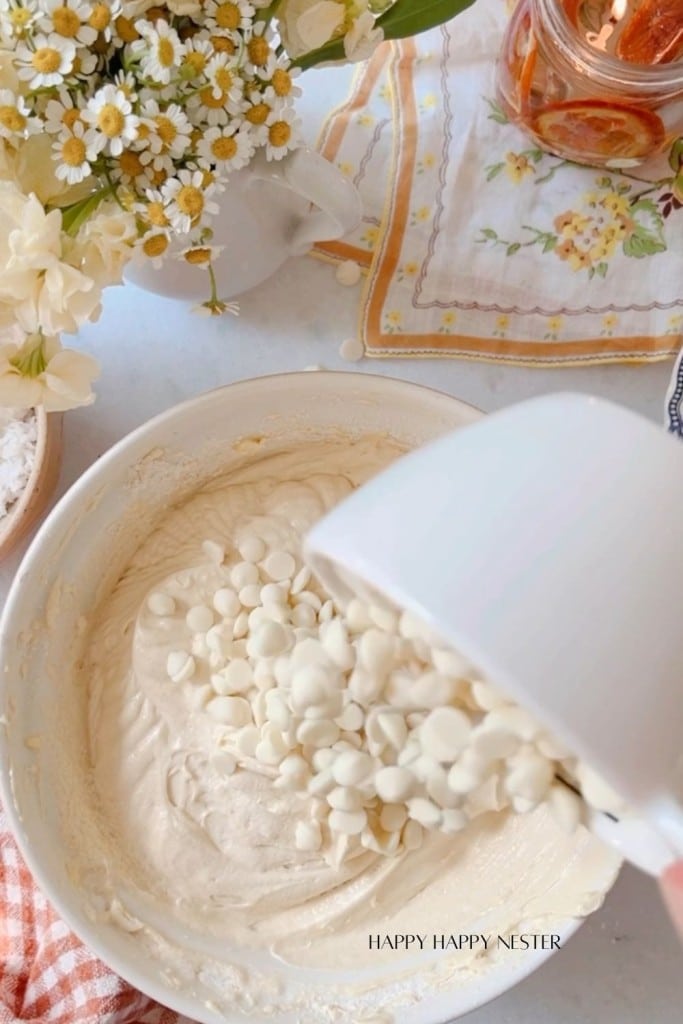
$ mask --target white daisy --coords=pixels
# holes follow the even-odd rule
[[[73,126],[73,130],[64,129],[52,146],[52,155],[57,164],[55,174],[58,179],[65,180],[68,184],[73,185],[78,183],[89,177],[92,171],[90,160],[97,158],[95,153],[89,152],[84,134],[84,124],[78,120]]]
[[[140,115],[142,121],[149,130],[148,145],[153,154],[166,153],[175,159],[182,157],[189,145],[192,126],[182,109],[176,103],[169,104],[165,109],[161,109],[157,101],[153,99],[146,101],[141,108]]]
[[[236,34],[249,28],[255,13],[255,7],[247,0],[209,0],[204,9],[204,15],[206,23],[210,28],[214,28]]]
[[[102,0],[97,0],[92,4],[88,20],[88,24],[102,37],[108,42],[112,40],[114,24],[122,12],[122,5],[121,0],[107,0],[107,2],[102,2]]]
[[[151,232],[138,239],[135,245],[135,250],[138,258],[143,257],[151,262],[154,267],[158,269],[162,266],[164,259],[168,254],[170,244],[168,235],[164,232]]]
[[[180,66],[185,52],[185,48],[176,31],[161,19],[153,25],[146,21],[138,20],[134,26],[142,38],[133,42],[131,49],[134,54],[140,57],[140,66],[142,74],[155,82],[166,85],[170,82],[172,72]]]
[[[302,94],[302,89],[295,84],[295,80],[301,73],[301,69],[293,67],[289,64],[289,59],[283,56],[277,57],[272,53],[266,65],[256,70],[256,76],[262,81],[267,82],[277,96],[282,99],[296,98]]]
[[[210,245],[206,245],[199,243],[189,246],[176,254],[176,259],[181,259],[193,266],[205,268],[221,255],[224,250],[225,246]]]
[[[83,47],[82,47],[77,50],[74,62],[73,73],[78,79],[87,79],[95,71],[98,66],[104,67],[104,57]]]
[[[254,22],[251,29],[244,34],[245,54],[244,70],[247,75],[258,75],[260,70],[267,67],[273,56],[273,31],[264,21]]]
[[[36,23],[39,13],[35,0],[25,0],[21,4],[7,0],[0,9],[0,35],[4,41],[11,44],[13,40],[24,38]]]
[[[23,43],[18,46],[15,53],[15,62],[18,66],[18,75],[20,79],[28,81],[32,89],[60,85],[66,76],[72,71],[77,49],[72,41],[55,35],[48,37],[39,33],[32,38],[32,49]]]
[[[269,161],[280,159],[290,151],[298,147],[302,142],[301,121],[296,117],[294,109],[289,108],[282,108],[278,111],[273,111],[266,122],[267,135],[265,143],[266,157]]]
[[[181,234],[185,234],[212,215],[218,213],[218,206],[209,200],[216,188],[213,184],[205,184],[204,176],[201,171],[180,170],[176,177],[165,182],[161,190],[164,201],[167,206],[167,214],[175,231]]]
[[[146,232],[164,232],[170,236],[172,228],[166,209],[167,203],[160,191],[147,188],[144,193],[145,199],[134,204],[134,211],[146,227]]]
[[[262,93],[253,94],[250,101],[245,106],[242,116],[243,121],[249,125],[252,136],[257,145],[265,144],[268,133],[267,121],[276,116],[284,108],[285,104],[275,96],[274,91],[270,88]]]
[[[240,90],[239,99],[233,99],[226,93],[221,92],[217,95],[214,94],[214,86],[208,83],[189,98],[187,105],[188,114],[193,124],[200,126],[207,125],[211,126],[227,124],[232,117],[242,114],[246,105]]]
[[[246,126],[239,127],[231,125],[223,128],[215,127],[209,128],[204,135],[198,146],[199,155],[211,166],[216,166],[221,173],[240,169],[248,164],[255,151],[255,145],[250,132]]]
[[[223,53],[212,57],[205,70],[205,75],[211,86],[214,99],[227,98],[225,105],[231,113],[236,113],[240,108],[244,84],[242,79],[238,73],[234,59]]]
[[[153,171],[148,162],[143,160],[143,154],[132,148],[125,149],[116,159],[111,171],[112,175],[116,181],[137,191],[144,191],[150,184]]]
[[[97,31],[87,23],[91,12],[90,5],[79,0],[42,0],[41,5],[43,12],[38,23],[40,30],[49,35],[54,34],[60,37],[71,40],[84,46],[90,46],[97,37]]]
[[[214,53],[214,49],[208,35],[201,33],[185,42],[185,53],[181,69],[181,77],[190,82],[203,73],[208,65],[210,60]]]
[[[136,139],[140,119],[132,113],[132,105],[121,90],[110,84],[100,88],[88,102],[83,113],[83,120],[91,126],[86,135],[87,144],[98,152],[107,149],[112,156],[120,156],[125,144],[129,144]]]
[[[133,103],[137,98],[138,84],[133,74],[130,71],[118,70],[114,77],[114,85]]]
[[[44,126],[47,134],[58,134],[65,128],[72,129],[74,124],[81,120],[82,110],[80,106],[80,97],[78,93],[73,94],[64,88],[59,91],[59,99],[49,99],[44,112]]]
[[[32,116],[31,111],[26,102],[25,98],[8,89],[0,89],[0,137],[6,139],[17,138],[25,138],[42,130],[42,124],[39,118]]]

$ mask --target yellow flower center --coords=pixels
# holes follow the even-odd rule
[[[204,208],[204,198],[201,191],[196,186],[185,185],[180,190],[176,198],[176,202],[179,209],[182,213],[188,215],[192,220],[196,220],[201,214]]]
[[[150,130],[148,126],[142,123],[139,123],[137,129],[137,139],[144,141],[148,139],[150,134]]]
[[[164,234],[158,234],[150,237],[144,241],[142,248],[145,255],[151,258],[159,257],[164,254],[168,247],[168,240]]]
[[[38,73],[45,74],[53,73],[58,71],[61,65],[61,54],[57,49],[50,47],[41,47],[35,51],[32,57],[32,64],[34,68]]]
[[[255,36],[250,41],[247,48],[250,60],[255,66],[259,67],[263,66],[267,63],[270,52],[270,48],[266,40],[259,36]]]
[[[206,58],[201,52],[194,51],[187,54],[184,61],[184,65],[191,68],[195,75],[201,73],[204,69],[207,63]]]
[[[245,114],[246,119],[253,125],[259,125],[264,124],[272,109],[266,104],[262,102],[254,105]]]
[[[215,182],[215,177],[213,173],[208,170],[202,170],[202,184],[204,188],[207,188]]]
[[[158,60],[162,67],[168,68],[174,64],[175,52],[172,42],[167,37],[161,37],[158,42],[157,53]]]
[[[113,138],[121,134],[125,126],[125,119],[121,111],[113,104],[105,104],[99,112],[97,122],[99,129],[109,138]]]
[[[167,172],[162,169],[153,171],[151,178],[153,184],[158,187],[162,185],[166,180],[168,176]]]
[[[158,201],[153,201],[148,204],[146,209],[147,219],[152,225],[159,227],[163,227],[167,226],[169,222],[164,210],[164,207],[162,203]]]
[[[203,105],[211,109],[220,109],[224,106],[227,99],[226,93],[221,93],[217,99],[214,95],[211,87],[206,87],[200,91],[199,96]]]
[[[217,25],[221,28],[233,31],[239,27],[241,20],[241,15],[238,6],[234,3],[228,2],[222,4],[216,9],[215,18]]]
[[[109,25],[111,20],[111,11],[107,4],[103,3],[96,3],[92,9],[88,21],[89,25],[99,33],[103,32]]]
[[[144,167],[140,159],[137,154],[125,149],[119,158],[119,165],[123,174],[132,177],[136,177],[144,172]]]
[[[237,152],[238,148],[236,141],[231,137],[219,137],[213,141],[211,148],[211,152],[214,157],[219,160],[229,160],[233,158]]]
[[[291,93],[292,87],[292,79],[288,72],[278,67],[273,74],[272,79],[273,88],[276,94],[280,97],[286,97]]]
[[[81,26],[81,22],[76,12],[67,6],[60,6],[55,8],[52,14],[52,19],[54,30],[60,35],[67,38],[75,38]]]
[[[78,110],[74,108],[69,108],[64,111],[60,122],[70,130],[72,130],[75,124],[80,121],[80,114]]]
[[[21,132],[25,127],[26,123],[26,119],[14,106],[5,105],[0,107],[0,124],[6,129],[11,132]]]
[[[227,93],[233,84],[233,75],[227,68],[223,67],[217,70],[214,77],[216,85],[221,89],[223,93]]]
[[[12,8],[9,13],[9,17],[13,27],[20,30],[30,23],[31,19],[31,11],[27,8]]]
[[[166,147],[170,146],[176,138],[178,134],[177,129],[171,119],[163,115],[158,115],[155,119],[157,134]]]
[[[61,154],[63,162],[69,166],[74,167],[78,167],[85,161],[86,155],[86,148],[82,139],[75,137],[71,137],[63,143]]]
[[[210,40],[214,50],[217,53],[226,53],[232,56],[235,52],[235,45],[232,40],[226,37],[216,36],[212,36]]]
[[[119,16],[115,21],[115,27],[118,35],[124,43],[129,43],[138,39],[139,35],[131,20],[123,16]]]
[[[285,146],[289,141],[291,137],[291,126],[285,121],[276,121],[270,126],[268,135],[270,144],[278,148]]]
[[[185,259],[189,264],[196,265],[204,265],[211,262],[211,250],[207,248],[196,248],[185,253]]]

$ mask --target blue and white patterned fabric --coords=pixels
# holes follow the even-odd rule
[[[665,412],[665,425],[669,432],[683,439],[683,348],[677,358],[668,391]]]

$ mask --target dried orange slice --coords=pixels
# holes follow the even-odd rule
[[[683,0],[645,0],[625,24],[616,47],[616,56],[625,61],[647,65],[668,63],[680,56],[683,49]]]
[[[561,155],[577,160],[596,158],[612,160],[640,158],[648,156],[662,146],[665,140],[664,126],[658,116],[650,111],[624,105],[589,99],[561,102],[549,105],[537,113],[532,121],[531,127],[550,149],[556,149]]]

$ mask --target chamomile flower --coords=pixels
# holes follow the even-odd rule
[[[72,41],[55,35],[48,36],[38,34],[33,36],[31,48],[22,42],[15,51],[15,61],[18,66],[18,77],[28,82],[31,89],[35,89],[60,85],[73,69],[76,52],[76,47]]]
[[[140,57],[140,68],[143,75],[157,83],[168,85],[173,71],[181,65],[185,48],[176,31],[163,20],[159,19],[153,26],[148,22],[140,20],[135,23],[135,28],[142,38],[134,42],[131,47],[133,54]]]
[[[187,110],[193,124],[214,126],[227,124],[231,118],[242,113],[244,106],[241,89],[235,86],[232,87],[232,96],[220,90],[216,96],[214,85],[208,83],[190,97],[187,103]]]
[[[218,213],[218,206],[209,200],[216,188],[211,184],[207,185],[202,171],[179,170],[177,176],[164,183],[160,191],[167,206],[167,214],[175,231],[181,234],[185,234],[212,215]]]
[[[221,255],[224,250],[225,246],[199,244],[189,246],[176,254],[176,258],[183,260],[192,266],[206,268],[216,259]]]
[[[198,146],[198,152],[201,158],[210,166],[216,166],[218,172],[223,173],[240,169],[248,164],[255,151],[255,145],[248,127],[244,125],[239,128],[233,125],[221,128],[215,126],[207,130]]]
[[[301,73],[301,68],[290,67],[288,58],[276,57],[273,53],[265,66],[256,70],[256,75],[260,80],[269,84],[276,96],[282,99],[290,99],[302,95],[302,89],[295,84],[295,80]]]
[[[112,177],[123,186],[130,187],[136,191],[145,189],[150,184],[151,170],[148,163],[144,162],[140,153],[132,149],[126,149],[116,158],[112,171]]]
[[[159,190],[146,189],[145,194],[145,200],[134,205],[134,211],[146,227],[147,231],[165,232],[170,235],[172,228],[166,209],[166,201]]]
[[[77,49],[72,74],[76,77],[82,80],[86,80],[91,76],[98,66],[103,64],[103,58],[98,54],[84,47]]]
[[[257,145],[264,145],[267,138],[268,132],[266,123],[283,108],[284,104],[275,97],[274,91],[270,89],[270,95],[256,91],[249,96],[242,114],[243,120],[249,125],[252,136]]]
[[[67,89],[61,89],[58,99],[49,99],[44,114],[44,127],[48,134],[58,134],[65,128],[72,129],[75,123],[81,120],[82,112],[80,105],[80,94],[72,95]]]
[[[137,99],[138,91],[138,84],[133,74],[130,71],[118,70],[114,77],[114,84],[118,90],[122,92],[127,99],[133,102]]]
[[[35,0],[26,0],[22,3],[6,1],[0,8],[0,35],[5,42],[10,43],[14,40],[25,38],[37,22],[39,12]]]
[[[88,25],[95,30],[97,34],[107,42],[111,41],[113,37],[114,27],[116,21],[122,12],[122,5],[121,0],[107,0],[107,3],[102,0],[97,0],[91,7],[88,19]]]
[[[95,158],[95,153],[89,153],[84,133],[84,124],[80,121],[76,121],[71,130],[64,129],[52,146],[53,159],[58,163],[54,173],[58,179],[66,181],[69,185],[74,185],[89,177],[92,171],[90,160]]]
[[[88,102],[83,113],[83,120],[91,126],[86,135],[87,144],[97,152],[106,150],[113,156],[119,156],[126,145],[136,139],[140,119],[132,112],[132,105],[121,90],[110,84],[99,89]]]
[[[0,138],[19,140],[41,131],[42,127],[40,119],[32,115],[24,97],[16,94],[10,89],[0,89]]]
[[[91,12],[89,4],[76,0],[42,0],[41,4],[43,12],[38,23],[39,28],[48,35],[55,35],[73,41],[84,46],[90,46],[97,37],[97,31],[87,23]]]
[[[170,244],[168,235],[163,232],[153,232],[143,236],[136,244],[136,253],[146,258],[151,261],[153,267],[160,268],[168,252]]]
[[[301,120],[296,118],[294,109],[283,107],[279,111],[275,110],[270,114],[265,126],[267,130],[265,149],[267,161],[280,159],[290,151],[301,145]]]
[[[171,103],[162,110],[156,100],[150,99],[145,102],[141,108],[140,115],[143,122],[149,130],[148,143],[149,148],[153,154],[164,153],[175,159],[183,156],[189,146],[192,126],[183,110],[177,104]]]
[[[233,33],[249,28],[255,13],[255,7],[247,0],[209,0],[204,9],[206,22],[209,27]]]
[[[273,38],[272,29],[263,21],[254,23],[250,30],[245,35],[245,42],[246,54],[245,73],[253,75],[258,74],[259,70],[267,66],[273,54],[272,42]]]
[[[203,35],[190,38],[185,44],[185,52],[180,70],[180,77],[187,81],[192,81],[203,74],[215,52],[210,39]]]
[[[237,112],[243,91],[243,81],[237,71],[235,61],[226,54],[217,54],[211,58],[205,70],[205,75],[211,86],[214,99],[218,99],[224,96],[228,98],[228,108],[232,104],[234,109],[230,112]]]

